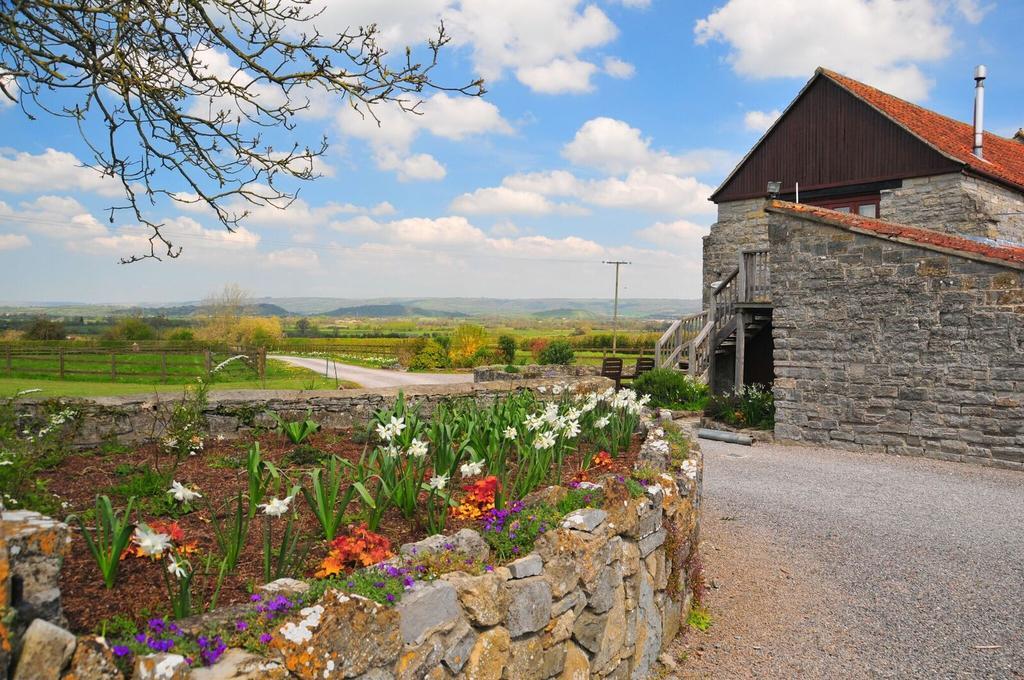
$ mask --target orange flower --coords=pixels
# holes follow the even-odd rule
[[[468,485],[463,486],[466,496],[459,506],[452,508],[451,513],[453,517],[460,519],[478,519],[485,513],[494,508],[496,496],[500,488],[500,484],[496,476],[488,476]]]
[[[393,555],[389,539],[382,535],[370,531],[365,524],[349,527],[348,535],[336,537],[330,544],[331,548],[328,555],[322,562],[316,576],[320,578],[339,575],[349,568],[370,566],[378,563]]]
[[[612,459],[610,455],[607,451],[600,451],[592,461],[592,467],[599,469],[610,469],[612,466]]]

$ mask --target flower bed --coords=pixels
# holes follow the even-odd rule
[[[99,505],[89,515],[89,499],[116,464],[132,466],[166,455],[167,445],[144,447],[111,460],[77,456],[48,472],[55,481],[73,477],[64,500],[83,517],[64,570],[64,606],[73,629],[101,633],[111,642],[111,658],[126,667],[134,657],[142,665],[158,663],[143,653],[177,653],[190,669],[213,663],[226,654],[249,663],[279,662],[303,678],[312,667],[289,646],[289,632],[299,638],[324,625],[324,617],[338,608],[335,624],[358,608],[386,633],[389,609],[401,610],[398,645],[382,644],[374,662],[380,668],[386,651],[425,643],[406,631],[411,606],[455,593],[465,607],[458,579],[475,579],[501,590],[539,589],[535,563],[560,562],[540,549],[558,536],[576,537],[588,532],[615,554],[598,571],[614,562],[612,581],[634,576],[632,548],[618,548],[635,544],[643,559],[660,550],[648,572],[660,584],[659,618],[667,601],[680,612],[685,602],[685,564],[694,545],[696,483],[685,474],[698,464],[665,458],[683,482],[638,462],[641,403],[630,393],[575,394],[565,391],[546,402],[527,392],[509,396],[488,407],[458,401],[437,407],[429,423],[401,401],[376,413],[366,431],[311,433],[316,427],[280,427],[283,434],[308,431],[304,440],[287,442],[281,434],[265,433],[245,449],[229,442],[206,441],[201,450],[165,461],[162,493],[140,497],[130,513]],[[502,627],[483,619],[457,616],[463,665],[471,659],[469,647],[507,632],[510,651],[522,636],[539,630],[518,630],[511,610],[501,614]],[[107,589],[102,575],[103,549],[95,560],[83,537],[101,543],[97,527],[107,525],[112,536],[130,527],[126,557],[106,561],[114,586]],[[286,593],[260,593],[254,586],[281,577],[302,577],[306,584]],[[460,661],[442,662],[428,654],[422,661],[453,674]],[[455,629],[444,625],[445,610],[430,609],[421,616],[439,616],[446,642]],[[583,585],[583,601],[567,609],[581,615],[594,595]],[[577,652],[608,665],[576,635]],[[678,561],[664,544],[669,533],[686,537],[675,541]],[[622,613],[643,608],[623,593]],[[131,487],[148,472],[129,467]],[[665,530],[662,519],[681,520],[682,529]],[[412,539],[457,530],[451,539]],[[613,654],[619,663],[635,664],[620,649]],[[218,607],[199,624],[191,620],[214,606]],[[675,572],[676,589],[669,594],[668,572]],[[565,658],[573,651],[559,640]],[[632,525],[644,521],[647,533]],[[649,450],[657,435],[642,444]]]

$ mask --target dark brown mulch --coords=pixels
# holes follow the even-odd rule
[[[63,605],[72,630],[83,632],[98,631],[104,621],[120,615],[138,622],[170,613],[163,570],[167,562],[132,556],[122,560],[116,587],[105,590],[99,570],[74,524],[73,541],[60,576]],[[204,557],[217,554],[213,528],[205,501],[217,507],[246,488],[245,453],[251,439],[232,441],[209,441],[201,454],[183,459],[172,477],[200,491],[204,497],[193,512],[177,518],[153,516],[143,510],[136,518],[141,521],[177,521],[184,532],[186,542],[195,543],[200,551],[190,558],[194,567],[204,564]],[[160,452],[156,445],[148,445],[125,453],[72,455],[44,474],[53,490],[67,503],[67,514],[83,512],[94,507],[95,495],[128,478],[115,472],[119,466],[148,467],[170,472],[174,458]],[[259,514],[250,525],[249,539],[235,572],[226,577],[217,602],[222,605],[246,602],[254,586],[262,582],[262,536],[265,518]],[[328,551],[318,523],[303,498],[296,498],[292,506],[298,510],[296,528],[311,538],[304,573],[311,576]],[[362,455],[365,445],[354,442],[351,431],[331,431],[314,434],[308,442],[319,450],[355,461]],[[379,531],[390,539],[393,547],[425,537],[428,532],[393,509],[384,516]],[[283,467],[286,454],[295,447],[276,433],[258,436],[263,457]],[[628,474],[639,452],[639,439],[635,438],[629,450],[613,460],[610,468],[589,472],[592,478],[608,472]],[[563,483],[579,478],[580,454],[573,454],[563,468]],[[205,601],[199,592],[204,584],[207,597],[212,591],[214,578],[197,577],[192,599],[197,605]],[[303,478],[307,468],[285,467],[285,474],[296,483]],[[448,532],[476,523],[449,518]],[[284,520],[276,520],[273,525],[276,537],[284,526]],[[122,507],[127,499],[111,496],[116,509]]]

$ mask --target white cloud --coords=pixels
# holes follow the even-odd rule
[[[511,214],[542,215],[554,213],[579,215],[588,212],[578,206],[555,203],[536,191],[517,189],[505,186],[478,189],[456,197],[451,204],[452,211],[463,214]]]
[[[657,222],[648,227],[635,231],[636,236],[648,242],[680,252],[702,252],[702,239],[708,232],[708,227],[699,225],[686,220],[679,220],[671,222]]]
[[[410,218],[394,221],[385,225],[382,231],[385,238],[393,242],[409,244],[459,244],[483,242],[486,238],[483,232],[471,224],[465,217],[426,218]]]
[[[442,92],[423,100],[416,113],[405,112],[396,105],[387,104],[374,107],[373,111],[380,123],[367,111],[360,112],[346,105],[336,115],[336,123],[343,133],[364,140],[372,147],[377,168],[395,171],[401,180],[440,180],[447,172],[438,160],[429,154],[412,154],[410,150],[416,138],[423,132],[449,140],[460,141],[469,137],[490,134],[511,134],[514,128],[502,117],[496,105],[478,98],[452,97]]]
[[[544,94],[580,94],[593,91],[594,87],[590,79],[598,71],[598,67],[592,63],[576,59],[556,59],[545,64],[531,67],[523,67],[517,70],[518,79],[536,92]]]
[[[268,252],[265,257],[267,264],[273,267],[280,267],[292,269],[306,270],[319,268],[320,264],[318,253],[312,249],[306,248],[289,248]]]
[[[828,0],[812,3],[795,1],[729,0],[726,4],[697,22],[694,29],[697,43],[721,42],[730,46],[728,60],[737,74],[758,79],[780,77],[808,78],[817,66],[826,66],[908,99],[919,100],[927,96],[932,82],[920,71],[920,64],[937,62],[950,54],[953,30],[948,20],[949,4],[944,0]],[[960,11],[970,18],[978,5],[972,2],[960,2]]]
[[[603,64],[604,72],[613,78],[624,79],[632,78],[635,74],[636,70],[634,65],[628,62],[622,60],[616,57],[606,57]]]
[[[648,8],[651,4],[651,0],[616,0],[622,5],[629,8],[640,9]]]
[[[260,242],[259,235],[242,227],[235,229],[233,233],[224,228],[207,229],[191,217],[180,216],[162,220],[162,233],[177,246],[181,246],[187,250],[190,258],[196,256],[216,257],[218,252],[224,249],[240,252],[253,251]],[[69,249],[94,254],[101,254],[118,257],[149,252],[148,239],[152,232],[148,227],[135,225],[122,227],[104,234],[73,240],[66,244]]]
[[[0,234],[0,251],[20,249],[31,245],[30,239],[26,236],[22,234]]]
[[[956,0],[956,9],[969,23],[976,24],[980,23],[989,12],[994,8],[994,4],[983,5],[977,0]]]
[[[73,154],[48,148],[41,153],[18,152],[10,149],[0,150],[0,186],[5,191],[13,193],[33,193],[63,191],[81,191],[94,193],[107,197],[119,196],[123,194],[122,186],[113,178],[104,176],[98,171],[85,167]]]
[[[623,121],[606,117],[598,117],[585,122],[576,133],[574,139],[563,147],[562,155],[575,164],[583,167],[594,168],[613,174],[621,174],[637,168],[677,174],[691,174],[707,172],[727,165],[732,156],[724,152],[715,150],[699,150],[680,155],[674,155],[662,150],[653,149],[651,139],[643,137],[642,132]]]
[[[767,131],[781,115],[781,111],[776,109],[767,112],[756,110],[747,111],[744,116],[744,124],[747,130],[760,133]]]
[[[70,197],[44,195],[30,201],[21,202],[16,209],[0,201],[0,224],[13,231],[27,231],[66,242],[106,235],[108,231],[107,227],[94,218],[82,204]]]

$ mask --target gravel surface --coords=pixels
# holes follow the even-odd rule
[[[329,362],[325,359],[279,355],[270,355],[269,358],[318,372],[329,377],[354,382],[366,389],[409,386],[414,385],[429,385],[467,383],[473,382],[473,373],[453,373],[447,374],[419,373],[361,367],[333,361]]]
[[[752,448],[702,440],[706,460],[703,551],[709,588],[706,600],[715,623],[706,634],[690,630],[671,651],[682,663],[669,677],[714,678],[1024,678],[1024,474],[962,464],[808,448],[758,445]]]

